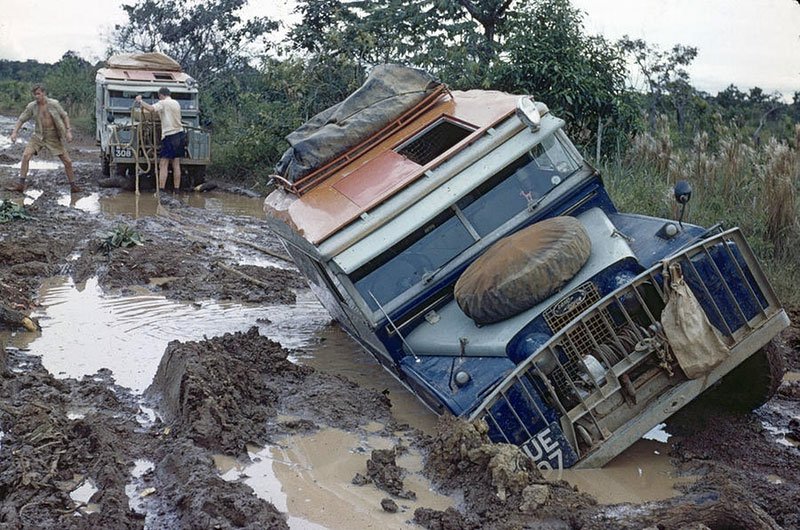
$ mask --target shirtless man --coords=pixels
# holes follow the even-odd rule
[[[18,132],[24,123],[35,117],[35,131],[24,150],[21,163],[19,183],[8,187],[11,191],[25,192],[26,180],[31,158],[46,147],[49,151],[60,158],[63,164],[72,193],[77,193],[81,191],[75,182],[72,162],[64,146],[64,141],[72,142],[72,135],[69,117],[56,99],[47,98],[44,86],[38,84],[33,86],[32,91],[36,99],[28,104],[16,123],[10,137],[12,144],[16,142]]]

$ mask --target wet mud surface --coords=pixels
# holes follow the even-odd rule
[[[168,343],[152,382],[142,395],[118,385],[109,369],[81,378],[57,378],[45,370],[39,357],[3,344],[0,350],[0,528],[290,528],[291,518],[273,502],[256,495],[244,480],[224,480],[214,461],[221,454],[246,464],[252,457],[252,446],[287,445],[290,440],[332,428],[360,435],[383,435],[398,442],[389,448],[372,450],[362,470],[340,478],[358,488],[378,488],[380,500],[368,508],[376,513],[403,511],[404,526],[435,529],[522,528],[800,528],[800,381],[800,335],[795,327],[784,333],[777,346],[790,372],[772,400],[753,413],[735,415],[686,409],[666,425],[675,436],[665,447],[678,474],[690,477],[670,499],[641,503],[602,504],[559,477],[545,476],[514,447],[488,443],[484,427],[442,417],[433,431],[421,432],[392,417],[392,393],[360,385],[344,377],[292,361],[293,352],[252,327],[234,333]],[[181,301],[218,300],[261,305],[291,305],[305,288],[304,280],[281,258],[282,248],[268,236],[262,220],[190,207],[173,195],[160,197],[157,214],[139,218],[88,212],[62,203],[67,184],[61,168],[31,171],[29,186],[42,192],[25,206],[32,219],[0,223],[0,303],[8,312],[0,331],[22,330],[14,314],[30,315],[37,309],[39,286],[51,276],[68,275],[78,285],[94,277],[103,290],[119,293],[143,290]],[[424,492],[408,484],[408,471],[399,463],[410,447],[424,456],[423,473],[453,504],[445,509],[411,503]],[[113,196],[118,190],[98,188],[99,158],[89,140],[71,150],[82,195]],[[139,232],[144,245],[105,250],[100,243],[121,223]],[[0,187],[14,180],[22,144],[1,150]],[[22,203],[22,196],[0,190],[0,198]],[[250,251],[268,259],[247,259]]]

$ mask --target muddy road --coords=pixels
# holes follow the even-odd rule
[[[36,159],[25,196],[1,190],[0,199],[22,207],[29,217],[0,223],[0,470],[0,528],[477,528],[800,528],[800,335],[794,327],[782,335],[779,347],[789,369],[776,397],[754,413],[734,417],[699,406],[688,408],[600,470],[570,471],[544,477],[513,448],[488,444],[481,429],[447,418],[437,419],[332,323],[264,227],[259,198],[225,185],[209,194],[139,195],[98,187],[100,167],[92,139],[80,138],[70,147],[82,193],[71,196],[58,159]],[[16,179],[23,144],[7,142],[13,118],[0,118],[0,187]],[[143,245],[108,249],[102,242],[122,227],[135,231]]]

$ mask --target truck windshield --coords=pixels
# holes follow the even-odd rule
[[[404,239],[354,272],[350,278],[371,309],[378,310],[377,302],[382,306],[395,299],[429,275],[436,273],[468,248],[526,209],[532,211],[543,197],[581,167],[580,161],[573,157],[557,134],[548,137],[481,184],[460,200]]]

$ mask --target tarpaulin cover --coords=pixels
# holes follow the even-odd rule
[[[291,147],[287,149],[276,166],[276,173],[290,181],[294,182],[367,139],[420,102],[441,83],[425,71],[398,65],[387,64],[375,66],[362,86],[343,101],[319,113],[286,137]]]
[[[180,64],[165,54],[158,52],[150,52],[152,53],[120,54],[111,56],[106,62],[109,68],[136,70],[151,70],[174,71],[178,72],[182,71]]]
[[[674,263],[664,270],[665,285],[668,301],[661,315],[661,321],[665,335],[680,366],[688,378],[695,379],[706,375],[729,355],[729,351],[722,339],[720,332],[711,325],[704,311],[684,279],[679,264]]]
[[[456,283],[454,292],[457,303],[464,313],[479,324],[487,324],[503,320],[528,309],[556,292],[580,270],[589,258],[591,251],[591,242],[583,225],[576,218],[564,216],[544,220],[498,241],[464,271]]]

